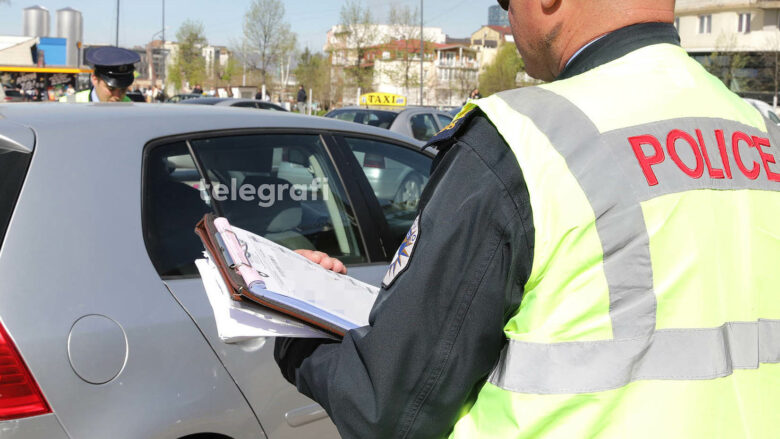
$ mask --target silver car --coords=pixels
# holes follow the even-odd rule
[[[202,256],[202,246],[192,228],[207,211],[228,217],[232,223],[292,248],[316,248],[344,259],[353,276],[376,285],[416,213],[406,205],[378,199],[358,157],[382,156],[428,178],[432,156],[393,131],[297,114],[194,105],[120,104],[0,104],[0,435],[3,439],[36,438],[334,438],[339,436],[323,409],[285,382],[273,360],[273,339],[259,339],[228,345],[218,339],[213,314],[193,261]]]
[[[413,138],[424,143],[445,127],[453,120],[453,116],[446,112],[427,107],[390,108],[386,109],[355,107],[344,107],[328,112],[325,117],[348,121],[387,129]]]
[[[234,98],[212,97],[199,97],[180,101],[179,103],[184,104],[214,105],[219,106],[226,106],[244,108],[251,108],[278,111],[288,111],[281,106],[271,102],[253,99]]]

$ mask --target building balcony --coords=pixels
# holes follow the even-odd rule
[[[435,61],[435,66],[438,68],[456,68],[475,69],[479,69],[479,64],[476,60],[464,59],[466,60],[446,59],[439,59]]]

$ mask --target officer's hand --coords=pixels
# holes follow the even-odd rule
[[[335,258],[333,258],[322,252],[304,249],[295,250],[295,252],[318,264],[327,270],[331,270],[338,273],[347,274],[347,269],[341,261]]]

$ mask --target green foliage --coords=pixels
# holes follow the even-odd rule
[[[392,26],[388,41],[383,49],[391,52],[391,59],[395,60],[395,66],[391,67],[384,72],[393,83],[402,84],[406,95],[410,93],[410,88],[419,87],[420,83],[419,69],[420,57],[420,40],[424,40],[424,53],[433,53],[433,45],[426,41],[419,28],[420,17],[418,8],[413,9],[408,5],[397,3],[391,3],[388,22]]]
[[[365,65],[364,61],[373,37],[371,24],[373,20],[370,8],[360,0],[347,0],[340,11],[341,31],[337,36],[354,58],[352,66],[344,69],[346,76],[351,85],[361,88],[365,91],[369,90],[373,83],[373,68]]]
[[[262,84],[268,85],[267,80],[268,73],[276,66],[286,60],[287,55],[295,50],[297,43],[297,35],[290,30],[290,25],[285,20],[285,9],[282,0],[252,0],[249,9],[244,16],[243,35],[245,43],[254,56],[253,62],[248,63],[259,65],[262,78]]]
[[[228,61],[224,69],[219,76],[219,79],[228,83],[229,84],[232,80],[234,76],[240,73],[241,67],[235,57],[231,56]]]
[[[174,84],[177,89],[181,89],[183,83],[188,81],[191,85],[202,83],[206,76],[206,66],[204,57],[202,55],[202,49],[207,43],[204,26],[200,21],[186,20],[181,26],[177,32],[176,36],[178,44],[178,49],[174,57],[172,66],[168,80]]]
[[[314,54],[307,48],[299,55],[297,65],[294,71],[296,77],[299,83],[305,85],[307,93],[312,89],[312,99],[321,102],[322,105],[328,106],[332,103],[331,86],[331,67],[329,57],[319,53]]]
[[[487,66],[485,70],[479,77],[479,88],[482,95],[486,96],[516,87],[516,78],[518,73],[524,70],[524,63],[517,50],[514,44],[508,43],[500,45],[496,56],[492,63]]]

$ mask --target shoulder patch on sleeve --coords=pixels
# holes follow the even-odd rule
[[[411,227],[396,253],[382,281],[382,285],[385,289],[389,288],[397,277],[407,269],[407,268],[416,244],[419,239],[419,224],[420,216],[418,215],[415,219]]]
[[[474,111],[478,108],[473,105],[466,107],[445,127],[428,141],[427,146],[433,147],[440,150],[440,146],[446,146],[453,141],[453,137],[460,132],[460,130],[465,124],[469,120],[478,112]]]

